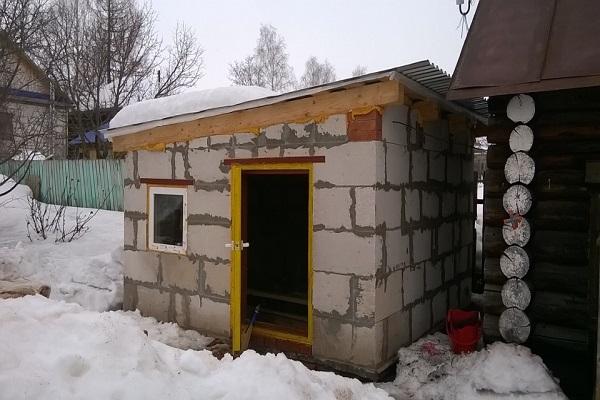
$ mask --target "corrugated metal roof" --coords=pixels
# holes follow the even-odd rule
[[[397,72],[445,98],[450,88],[450,84],[452,79],[450,75],[446,72],[427,60],[422,61],[396,68]],[[462,106],[486,118],[489,118],[488,106],[487,102],[484,98],[478,97],[477,98],[455,101]]]

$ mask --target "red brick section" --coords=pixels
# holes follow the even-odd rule
[[[353,117],[351,113],[348,113],[347,122],[347,133],[349,141],[365,141],[382,140],[382,117],[378,110],[372,110],[371,112],[361,115],[356,115]]]

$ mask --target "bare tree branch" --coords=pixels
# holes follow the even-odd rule
[[[363,75],[365,75],[367,72],[367,67],[363,65],[358,65],[353,69],[352,73],[352,77],[357,77]]]
[[[301,86],[305,88],[316,86],[334,81],[336,79],[335,68],[326,60],[321,64],[316,57],[312,56],[305,62],[305,71],[300,80]]]
[[[188,27],[183,24],[178,24],[173,39],[173,43],[167,50],[169,54],[164,66],[164,74],[162,73],[163,68],[159,69],[157,87],[155,97],[167,96],[179,92],[182,88],[194,86],[203,75],[204,64],[203,59],[204,50],[198,45],[197,39],[193,31]]]
[[[76,111],[73,121],[82,141],[86,140],[83,133],[89,130],[97,130],[127,104],[145,99],[173,94],[187,87],[195,85],[202,76],[203,66],[203,52],[194,33],[184,25],[178,25],[171,45],[165,47],[158,36],[156,28],[156,15],[149,2],[141,3],[136,0],[53,0],[51,25],[47,31],[43,58],[53,77],[72,100]],[[103,158],[109,153],[101,141],[95,140],[97,155]]]
[[[0,196],[4,196],[11,192],[25,177],[35,156],[39,153],[51,154],[56,148],[56,115],[54,111],[54,91],[50,83],[50,95],[47,107],[36,107],[23,104],[20,96],[25,92],[38,92],[41,75],[33,60],[42,46],[45,30],[49,23],[48,4],[47,0],[0,0],[0,112],[2,116],[0,130],[0,166],[14,159],[18,164],[2,179]]]
[[[246,57],[242,60],[231,63],[229,69],[229,79],[236,85],[248,86],[253,85],[268,88],[274,91],[284,91],[295,87],[295,79],[292,67],[289,64],[285,41],[278,33],[276,29],[270,25],[261,25],[257,45],[252,55]]]

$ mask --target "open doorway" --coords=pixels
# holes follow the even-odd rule
[[[255,326],[267,332],[277,332],[300,337],[308,337],[309,301],[309,270],[308,265],[309,243],[309,175],[308,171],[282,170],[264,170],[258,171],[248,170],[242,172],[242,241],[251,244],[242,254],[241,267],[241,317],[245,324],[250,320],[257,305],[260,305],[260,312],[257,316]]]

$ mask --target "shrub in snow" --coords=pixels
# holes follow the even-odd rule
[[[35,199],[31,196],[26,197],[29,207],[29,212],[26,219],[27,229],[27,235],[30,241],[33,241],[32,235],[35,234],[36,238],[43,240],[47,239],[49,233],[55,233],[55,242],[70,242],[80,238],[90,230],[90,222],[98,213],[100,209],[90,210],[81,209],[78,207],[67,207],[66,204],[70,204],[80,182],[71,179],[71,185],[66,185],[60,197],[60,204],[56,205],[43,203]],[[72,216],[67,218],[67,208],[71,209]],[[100,205],[104,204],[108,196],[106,196]]]
[[[36,239],[46,240],[49,233],[55,232],[58,221],[65,208],[40,202],[32,197],[28,197],[27,200],[29,207],[29,212],[26,219],[27,231],[27,235],[30,241],[34,241],[32,235],[36,235]]]
[[[77,226],[77,213],[83,216],[91,212],[96,213],[95,217],[88,222],[89,230],[84,236],[69,243],[65,243],[48,240],[28,240],[27,226],[23,223],[31,211],[27,201],[31,198],[31,191],[27,186],[17,185],[15,189],[3,199],[3,204],[0,208],[0,280],[18,281],[29,281],[46,284],[52,288],[50,298],[77,303],[89,309],[100,311],[121,308],[123,292],[122,256],[123,236],[123,212],[64,207],[65,227]]]
[[[72,223],[67,223],[67,219],[65,214],[63,211],[61,218],[60,218],[56,227],[56,242],[72,242],[72,241],[80,238],[90,230],[90,222],[98,213],[100,209],[90,210],[82,210],[76,207]]]

